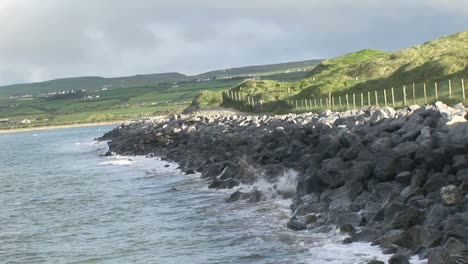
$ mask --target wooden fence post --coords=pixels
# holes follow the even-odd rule
[[[453,98],[452,97],[452,87],[450,78],[448,82],[449,84],[448,88],[449,90],[449,99]]]
[[[394,91],[394,87],[391,88],[392,102],[392,107],[395,107],[395,102]]]
[[[335,106],[334,96],[332,96],[331,99],[331,109],[334,109],[335,108],[334,104]]]
[[[438,98],[438,86],[437,82],[434,82],[434,87],[436,101]]]
[[[314,108],[317,108],[317,102],[315,97],[314,100]]]
[[[356,109],[356,102],[355,93],[353,93],[353,110]]]
[[[360,95],[361,99],[360,97],[361,101],[360,99],[361,103],[361,107],[365,106],[364,105],[364,97],[362,92]]]
[[[320,97],[319,99],[320,103],[319,101],[320,105],[321,109],[323,106],[322,101],[322,97]]]
[[[416,105],[416,91],[415,84],[414,82],[412,87],[413,89],[413,105]]]
[[[379,107],[378,98],[378,93],[376,89],[375,94],[375,102],[377,107]]]
[[[332,97],[331,92],[329,92],[328,97],[328,104],[327,104],[329,109],[333,108],[331,107],[332,101]]]
[[[466,100],[465,89],[464,80],[462,77],[461,82],[462,92],[462,96],[463,100]]]
[[[402,90],[403,96],[403,106],[407,106],[406,99],[407,101],[406,86],[403,86]]]
[[[297,100],[293,100],[295,101],[295,108],[297,111],[298,107]]]
[[[328,109],[330,109],[330,105],[329,107],[330,102],[328,96],[326,99],[325,97],[326,107]]]
[[[342,107],[342,103],[341,96],[337,97],[339,98],[339,106],[341,110]]]
[[[386,108],[387,106],[387,96],[386,89],[384,89],[384,102]]]
[[[345,97],[346,101],[346,109],[349,110],[349,98],[347,93]]]
[[[368,106],[371,106],[371,103],[370,92],[368,92]]]
[[[426,88],[427,90],[426,85],[426,83],[424,83],[423,85],[424,95],[424,99],[426,105],[427,103],[427,93]]]

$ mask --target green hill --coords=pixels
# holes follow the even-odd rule
[[[355,93],[400,87],[414,83],[421,85],[424,82],[442,81],[446,82],[449,78],[458,79],[462,77],[468,77],[468,32],[463,32],[448,36],[413,47],[399,51],[390,53],[369,49],[363,50],[332,59],[322,61],[319,65],[309,72],[303,79],[292,82],[266,81],[251,81],[245,82],[231,89],[231,91],[240,92],[260,100],[271,101],[282,99],[307,99],[327,95],[330,91],[334,94]]]
[[[126,88],[144,86],[167,82],[172,82],[188,80],[191,79],[187,76],[179,73],[162,73],[160,74],[137,75],[135,76],[110,78],[96,77],[92,76],[88,77],[80,77],[59,79],[42,82],[23,84],[17,84],[0,87],[0,96],[33,95],[37,95],[50,92],[68,90],[79,90],[83,89],[90,90],[99,90],[106,87],[110,89],[121,88]]]
[[[188,76],[177,73],[169,73],[113,78],[91,77],[82,77],[53,80],[39,83],[13,85],[0,87],[0,119],[8,121],[0,122],[0,129],[7,128],[29,126],[39,126],[115,120],[123,120],[137,117],[181,111],[190,104],[197,94],[204,91],[199,97],[200,101],[210,94],[222,95],[220,91],[228,89],[253,76],[275,80],[293,81],[300,80],[318,61],[308,61],[245,67],[228,70],[221,70],[194,76]],[[221,104],[221,95],[213,100],[200,102],[200,106]],[[24,119],[32,120],[32,124],[21,124]],[[47,93],[55,91],[69,91],[51,95]],[[85,88],[87,92],[75,92]]]

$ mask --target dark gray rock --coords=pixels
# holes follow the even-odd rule
[[[297,231],[303,230],[307,229],[307,228],[306,224],[294,218],[291,218],[287,223],[287,227],[290,229]]]
[[[412,176],[411,172],[407,171],[403,171],[403,172],[398,173],[395,178],[395,181],[400,183],[404,185],[409,185],[411,181],[411,176]]]
[[[426,193],[437,192],[443,187],[448,185],[448,183],[443,174],[441,173],[435,173],[431,175],[430,175],[428,179],[424,185],[423,188]]]
[[[428,213],[425,220],[424,221],[424,226],[431,228],[439,229],[440,226],[443,226],[444,222],[448,217],[450,214],[449,210],[444,206],[439,204],[434,204],[431,208]]]
[[[374,172],[374,176],[380,181],[390,181],[394,179],[396,172],[398,168],[398,163],[400,159],[399,154],[393,150],[389,150],[377,155],[375,158],[376,162]]]
[[[391,264],[410,264],[408,256],[398,254],[395,254],[389,259],[388,263]]]

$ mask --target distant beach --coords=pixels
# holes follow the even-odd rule
[[[23,132],[30,131],[38,131],[55,129],[64,128],[86,127],[91,126],[96,126],[113,125],[117,125],[122,123],[126,121],[110,121],[108,122],[104,122],[86,123],[74,124],[62,125],[42,126],[38,127],[22,128],[2,129],[0,129],[0,134],[7,133]]]

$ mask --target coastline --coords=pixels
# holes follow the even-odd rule
[[[41,126],[37,127],[24,128],[2,129],[0,129],[0,134],[13,133],[19,132],[40,131],[57,129],[68,128],[88,127],[93,126],[117,125],[121,124],[126,121],[124,120],[120,121],[99,122],[91,123],[81,123],[77,124],[61,125]]]
[[[395,263],[406,263],[410,257],[418,255],[420,259],[428,259],[430,263],[449,263],[453,260],[467,258],[468,222],[468,129],[467,109],[461,103],[452,108],[438,101],[435,105],[421,106],[414,105],[400,110],[389,108],[366,108],[342,112],[333,112],[294,114],[279,116],[254,116],[212,112],[176,117],[156,122],[147,120],[124,125],[105,134],[100,140],[108,140],[109,152],[105,155],[145,155],[176,162],[186,174],[201,173],[201,177],[209,181],[209,189],[231,189],[233,194],[224,202],[236,202],[242,200],[253,203],[269,199],[264,190],[256,189],[247,192],[241,185],[251,185],[259,181],[266,181],[273,184],[273,192],[280,196],[292,198],[291,217],[285,226],[295,231],[307,230],[314,233],[326,233],[334,226],[347,236],[342,243],[365,242],[380,246],[384,254],[394,254],[392,260],[403,260]],[[292,175],[289,188],[277,188],[278,179],[285,175]]]

